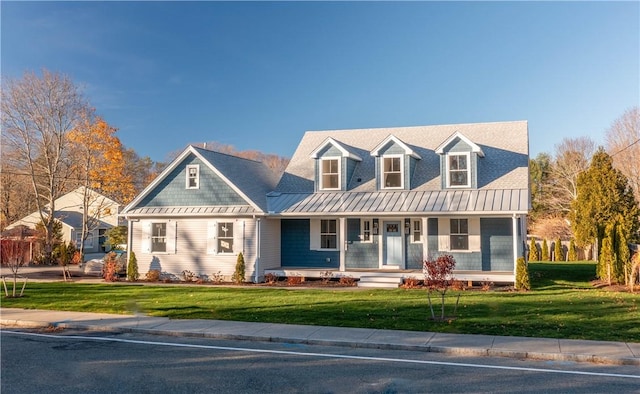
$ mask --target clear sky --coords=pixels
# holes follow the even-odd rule
[[[119,129],[118,135],[125,145],[158,162],[190,143],[214,141],[235,146],[239,150],[253,149],[291,157],[304,131],[520,120],[529,120],[531,157],[548,152],[565,137],[589,136],[601,144],[605,130],[627,109],[640,103],[640,2],[154,2],[1,2],[1,70],[3,77],[20,77],[26,70],[39,72],[42,68],[67,74],[80,86],[96,110],[110,124]]]

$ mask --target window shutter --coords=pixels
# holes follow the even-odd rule
[[[142,235],[141,244],[141,251],[144,253],[151,253],[151,222],[147,221],[140,221]]]
[[[241,252],[245,255],[244,246],[244,241],[245,221],[239,220],[233,223],[234,228],[233,229],[234,238],[233,243],[233,252],[237,254]]]
[[[166,243],[167,253],[172,254],[176,254],[177,228],[177,222],[170,222],[172,221],[166,223]]]
[[[207,240],[206,250],[207,254],[217,254],[217,244],[216,239],[217,223],[214,221],[208,221],[207,224],[207,237],[206,242]]]
[[[450,222],[448,218],[440,218],[438,222],[438,251],[450,251]]]
[[[319,250],[320,248],[320,219],[310,219],[310,250]]]

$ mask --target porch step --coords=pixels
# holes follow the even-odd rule
[[[402,277],[385,275],[384,272],[380,274],[376,274],[362,275],[357,283],[357,287],[374,288],[398,288],[403,282]]]

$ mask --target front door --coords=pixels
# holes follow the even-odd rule
[[[384,238],[383,247],[383,265],[391,265],[401,267],[403,262],[402,255],[402,229],[400,221],[389,221],[383,223],[383,234]]]

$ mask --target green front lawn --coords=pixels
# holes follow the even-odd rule
[[[595,264],[588,262],[573,263],[530,263],[530,272],[533,291],[517,292],[468,290],[461,292],[457,318],[446,322],[431,322],[425,289],[374,290],[366,289],[292,289],[250,286],[244,287],[119,285],[115,284],[29,283],[22,299],[2,298],[2,307],[11,307],[129,314],[137,312],[176,319],[213,319],[315,325],[461,333],[640,342],[640,294],[634,294],[594,289],[589,282],[595,275]],[[453,306],[455,292],[449,292],[447,298],[448,308]]]

